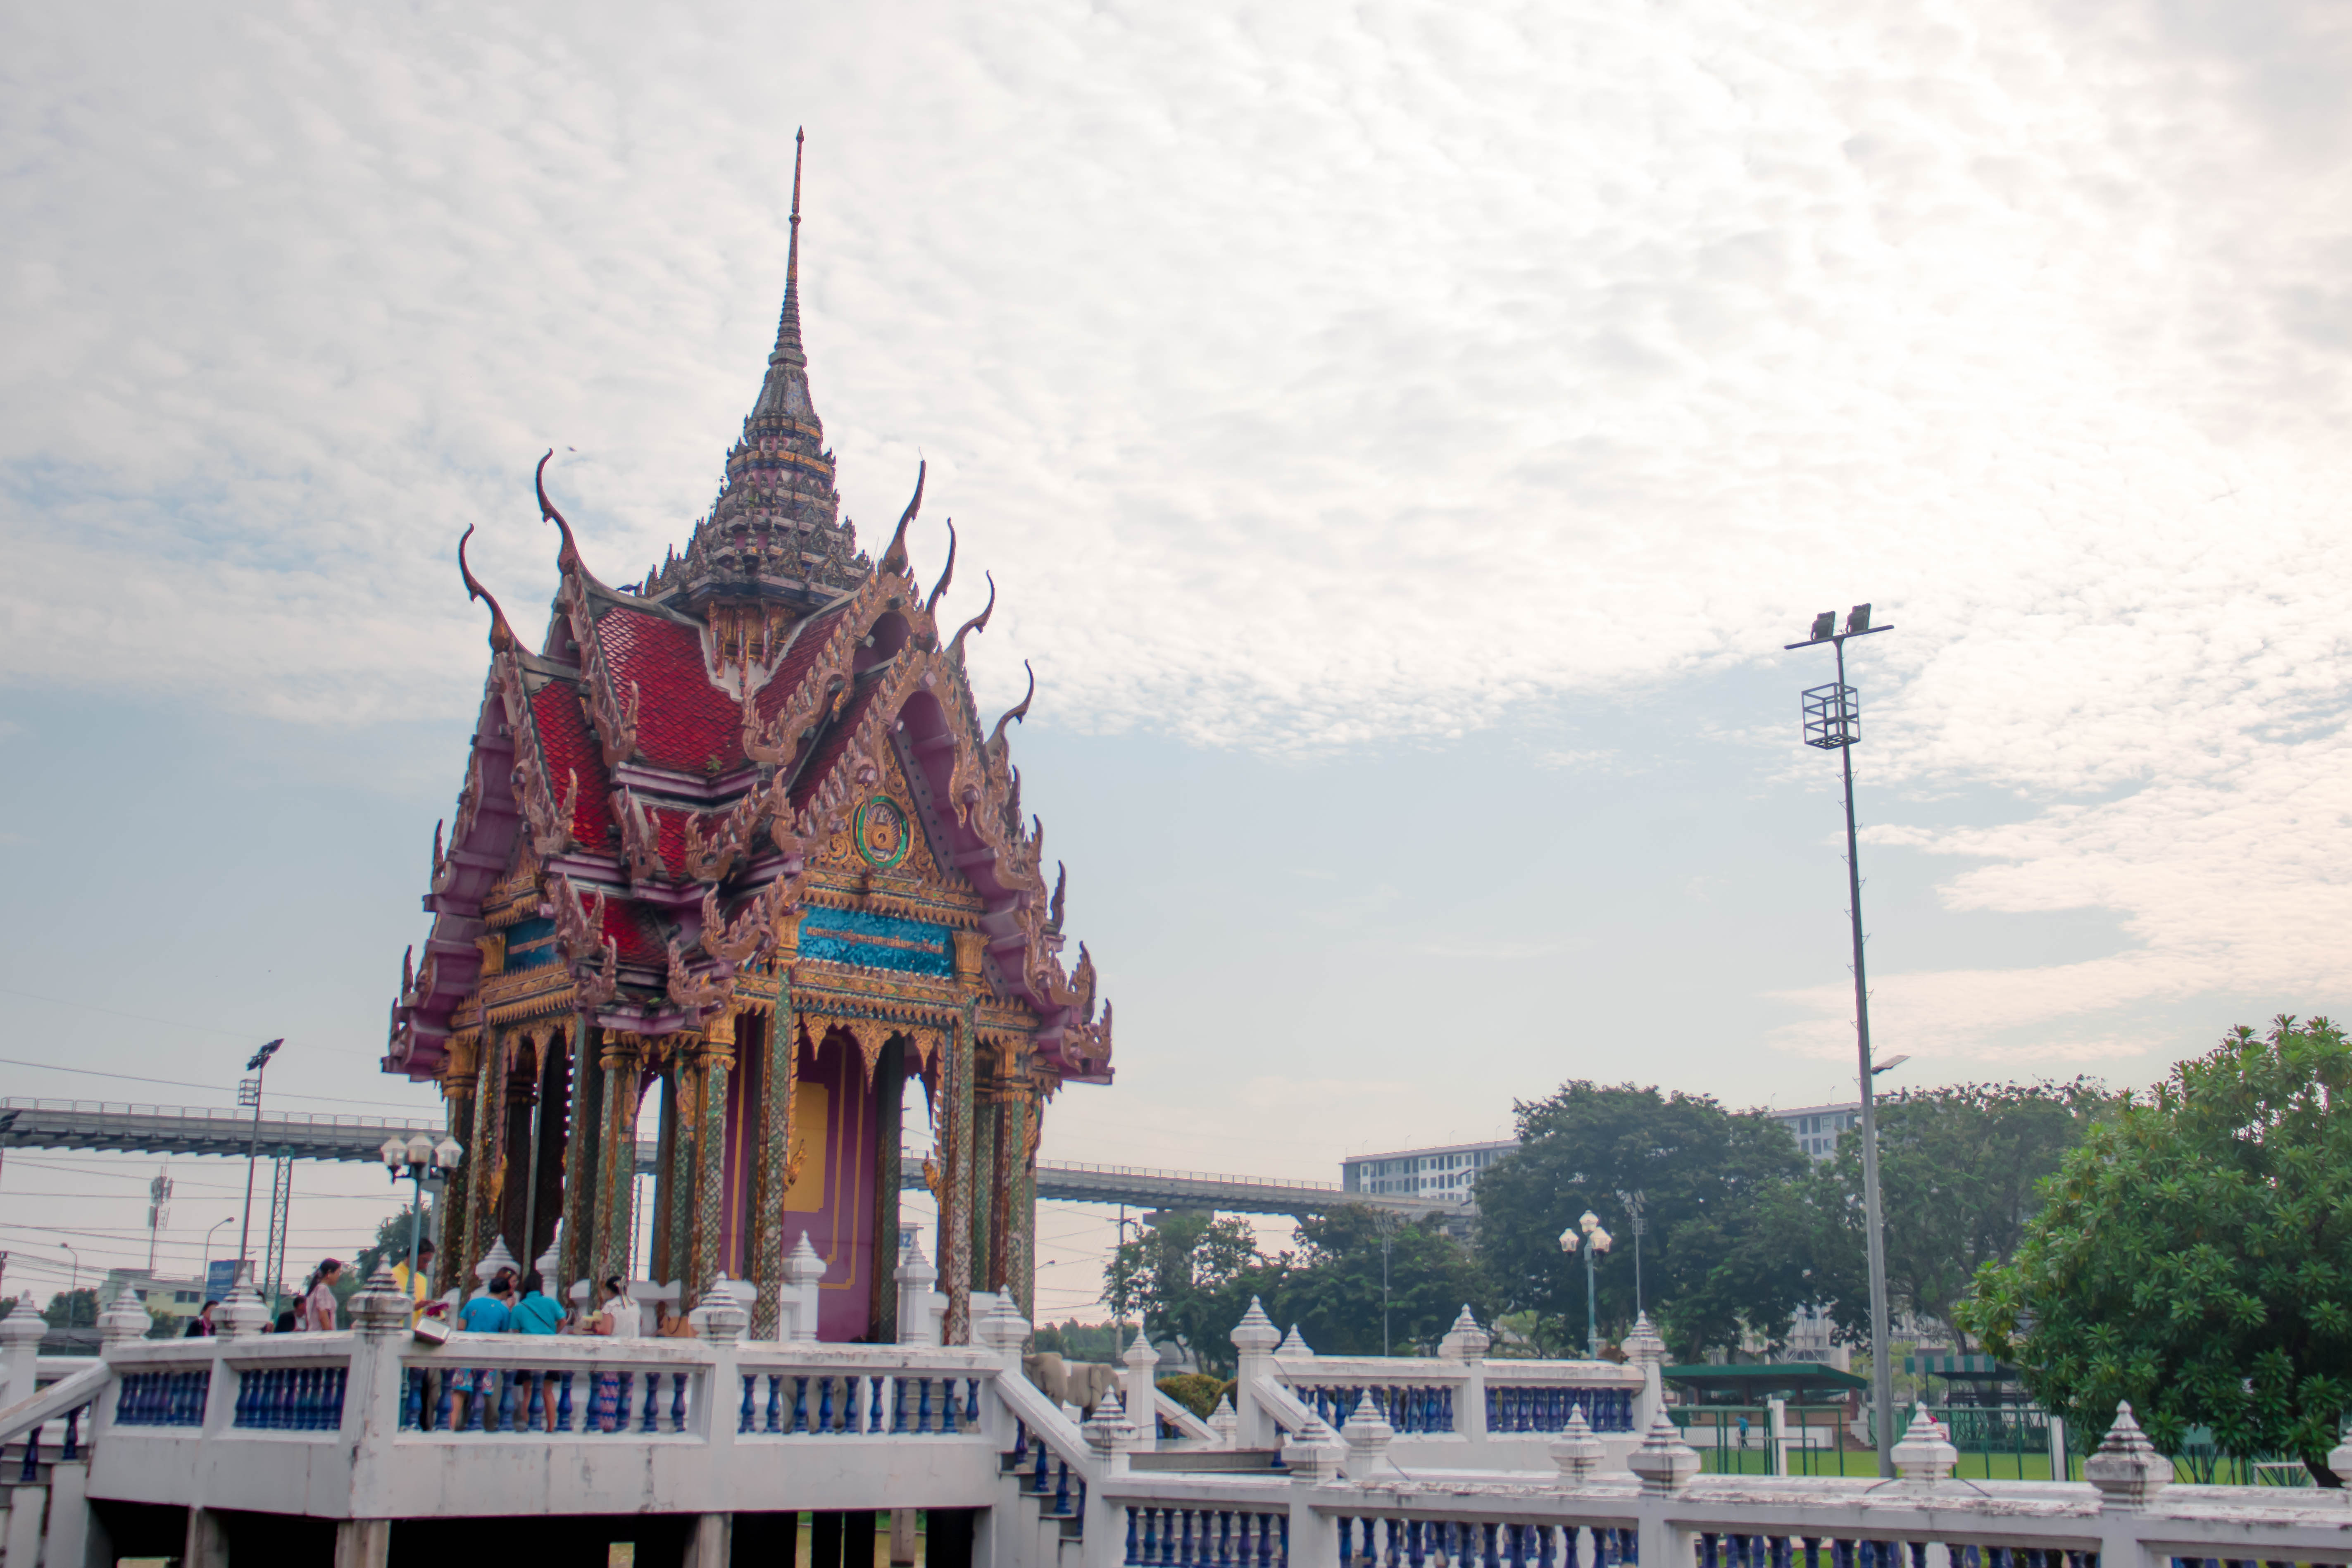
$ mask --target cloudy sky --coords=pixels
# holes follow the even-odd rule
[[[1875,1028],[1911,1083],[2084,1072],[2144,1083],[2236,1021],[2347,1007],[2347,408],[2352,408],[2352,20],[2340,6],[2213,0],[1088,5],[1016,0],[982,7],[15,7],[0,26],[0,519],[16,582],[0,604],[6,1092],[221,1103],[253,1038],[289,1035],[284,1088],[357,1114],[427,1100],[372,1069],[485,661],[450,556],[458,531],[518,619],[536,620],[554,568],[527,485],[540,450],[600,573],[625,580],[686,538],[756,385],[782,286],[793,128],[808,128],[805,334],[850,515],[886,526],[929,458],[918,570],[934,572],[955,516],[968,614],[986,565],[1004,596],[974,656],[984,691],[1009,702],[1030,659],[1041,697],[1015,747],[1120,1018],[1120,1085],[1057,1102],[1046,1156],[1329,1177],[1343,1152],[1491,1134],[1563,1077],[1628,1078],[1783,1106],[1847,1098],[1853,1080],[1834,763],[1797,744],[1797,689],[1827,679],[1822,658],[1780,653],[1815,610],[1869,599],[1897,631],[1856,647]],[[384,1207],[379,1179],[316,1172],[297,1230],[333,1247]],[[137,1188],[149,1164],[14,1156],[0,1194]],[[58,1199],[41,1222],[121,1254],[137,1205]],[[10,1202],[16,1268],[56,1241]],[[1078,1260],[1100,1229],[1073,1212],[1049,1226]],[[1050,1277],[1064,1303],[1092,1294],[1083,1259]]]

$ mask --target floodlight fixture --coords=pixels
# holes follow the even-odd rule
[[[259,1048],[247,1065],[246,1070],[252,1072],[260,1072],[271,1058],[283,1046],[285,1040],[281,1037],[266,1043]]]
[[[1872,1346],[1874,1354],[1873,1425],[1881,1476],[1893,1479],[1893,1405],[1890,1361],[1890,1325],[1873,1079],[1907,1058],[1897,1055],[1882,1062],[1874,1057],[1870,1034],[1852,752],[1860,737],[1858,693],[1845,679],[1844,646],[1847,640],[1893,629],[1891,625],[1873,626],[1871,604],[1853,605],[1840,632],[1834,610],[1817,615],[1806,640],[1783,646],[1789,649],[1829,644],[1835,653],[1834,682],[1802,691],[1802,735],[1807,745],[1840,753],[1845,817],[1852,972],[1854,995]]]
[[[1897,1054],[1874,1064],[1872,1068],[1873,1077],[1883,1074],[1903,1065],[1911,1059],[1909,1054]]]

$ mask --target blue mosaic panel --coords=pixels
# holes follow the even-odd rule
[[[556,962],[559,956],[554,940],[554,926],[551,919],[535,918],[517,923],[507,930],[507,956],[505,967],[509,971],[526,970]]]
[[[803,956],[873,968],[947,976],[952,973],[950,934],[947,927],[863,912],[813,909],[803,915],[800,945]]]

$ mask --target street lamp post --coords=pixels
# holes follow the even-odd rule
[[[230,1222],[236,1216],[226,1216],[209,1227],[205,1235],[203,1250],[203,1264],[199,1277],[209,1282],[210,1248],[214,1236],[221,1226]]]
[[[68,1252],[71,1265],[71,1271],[67,1308],[67,1326],[71,1327],[73,1295],[78,1292],[79,1270],[78,1252],[68,1244],[58,1242],[59,1247]]]
[[[1599,1344],[1597,1330],[1597,1290],[1595,1268],[1598,1256],[1610,1250],[1612,1239],[1591,1210],[1587,1210],[1573,1227],[1561,1233],[1559,1243],[1564,1253],[1573,1255],[1579,1250],[1580,1229],[1588,1292],[1588,1359],[1599,1360]]]
[[[412,1300],[418,1274],[418,1261],[422,1239],[422,1209],[424,1187],[428,1173],[454,1171],[462,1158],[463,1147],[456,1139],[445,1136],[437,1143],[422,1131],[404,1140],[391,1138],[381,1146],[380,1155],[395,1184],[404,1174],[413,1182],[411,1248],[408,1257]]]
[[[1882,1477],[1894,1477],[1889,1313],[1873,1079],[1905,1058],[1874,1064],[1870,1036],[1851,749],[1860,737],[1856,691],[1845,682],[1843,647],[1847,639],[1893,629],[1892,625],[1871,626],[1871,605],[1853,605],[1841,631],[1833,610],[1818,615],[1805,641],[1784,646],[1788,650],[1830,643],[1835,654],[1835,682],[1803,691],[1804,739],[1809,745],[1840,752],[1849,873],[1851,945],[1856,1021],[1860,1110],[1873,1352],[1874,1436]]]
[[[241,1266],[248,1258],[249,1225],[260,1125],[263,1077],[268,1062],[284,1044],[283,1037],[264,1044],[248,1061],[246,1070],[256,1076],[239,1082],[239,1106],[251,1105],[254,1115],[248,1150],[248,1170],[237,1259]]]
[[[1638,1189],[1629,1192],[1621,1192],[1617,1194],[1629,1217],[1631,1232],[1633,1237],[1637,1317],[1644,1310],[1641,1259],[1641,1243],[1645,1228],[1643,1210],[1645,1194]]]

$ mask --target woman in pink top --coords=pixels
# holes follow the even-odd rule
[[[339,1260],[330,1258],[323,1260],[314,1278],[313,1284],[305,1300],[303,1310],[303,1326],[312,1331],[332,1331],[336,1327],[336,1300],[332,1288],[342,1266]]]

